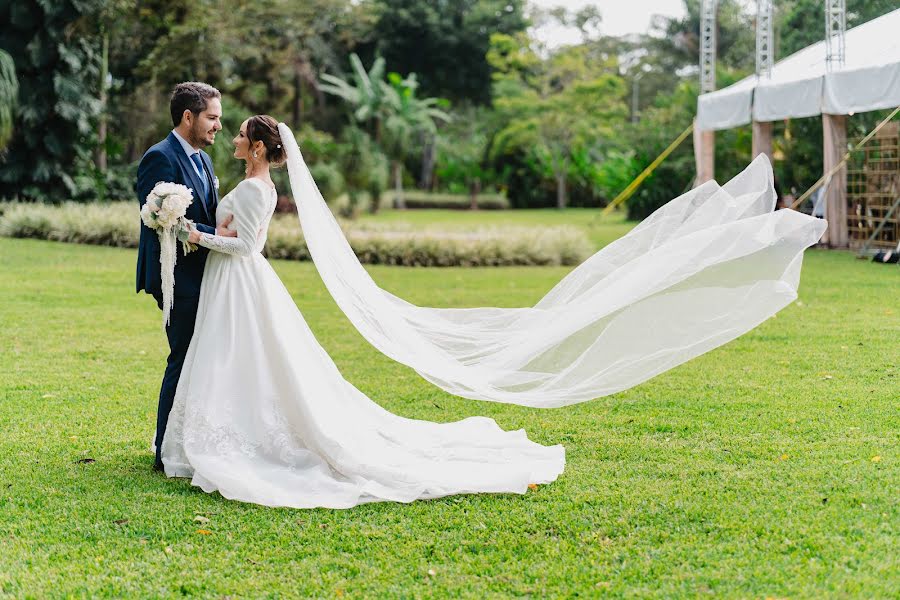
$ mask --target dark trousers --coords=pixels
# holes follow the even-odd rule
[[[176,390],[185,358],[194,330],[199,301],[199,297],[175,297],[166,331],[170,349],[159,395],[155,443],[156,447],[156,464],[161,466],[161,447],[169,415],[173,405]],[[156,297],[158,307],[162,308],[162,296]]]

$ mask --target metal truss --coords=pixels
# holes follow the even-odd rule
[[[707,93],[716,90],[716,22],[717,0],[701,0],[700,47],[700,83],[701,93]]]
[[[846,0],[825,0],[826,36],[825,40],[826,46],[826,65],[829,71],[836,66],[841,67],[845,62],[846,4]]]
[[[756,75],[760,78],[770,78],[772,71],[774,60],[773,14],[773,0],[757,0],[756,43]]]

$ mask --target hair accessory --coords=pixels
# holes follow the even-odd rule
[[[281,144],[277,144],[276,147],[277,148],[281,148]]]

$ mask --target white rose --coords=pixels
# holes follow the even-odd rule
[[[140,213],[142,221],[146,226],[152,229],[156,229],[158,226],[155,220],[154,216],[154,212],[155,212],[152,208],[151,204],[148,200],[142,207]]]
[[[161,227],[166,228],[172,227],[175,223],[180,215],[172,209],[171,203],[165,201],[157,214],[157,219]]]
[[[178,193],[180,190],[177,188],[184,187],[174,183],[168,182],[158,182],[152,192],[160,196],[166,196]]]

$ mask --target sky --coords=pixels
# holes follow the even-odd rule
[[[530,0],[531,4],[544,9],[562,6],[571,10],[578,9],[588,5],[594,5],[602,15],[601,30],[603,34],[618,36],[630,33],[647,33],[651,18],[655,13],[672,17],[684,16],[683,0]],[[552,47],[573,42],[573,31],[561,27],[548,25],[533,30],[534,36]]]

